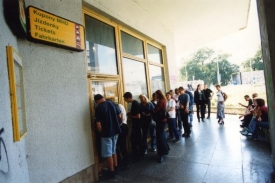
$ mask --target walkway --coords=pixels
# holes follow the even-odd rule
[[[179,144],[169,143],[171,149],[169,155],[165,157],[164,162],[160,164],[156,162],[157,159],[156,154],[149,151],[144,160],[138,163],[131,164],[129,170],[121,171],[115,180],[101,180],[98,182],[138,183],[136,182],[149,183],[156,183],[160,182],[171,183],[275,183],[275,176],[271,174],[273,170],[272,166],[271,151],[267,142],[263,138],[256,141],[248,139],[240,134],[240,122],[237,116],[233,115],[226,115],[225,126],[218,125],[217,121],[212,113],[212,119],[198,123],[196,119],[193,123],[192,133],[190,139],[182,139]]]

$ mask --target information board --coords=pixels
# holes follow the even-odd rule
[[[85,50],[85,46],[84,27],[81,25],[50,13],[34,7],[30,5],[27,9],[29,19],[28,23],[29,31],[28,38],[30,41],[42,43],[60,47],[66,48],[78,51],[81,51]]]

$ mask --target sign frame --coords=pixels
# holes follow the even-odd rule
[[[27,34],[27,38],[29,41],[48,45],[56,47],[63,48],[76,51],[84,51],[86,47],[85,38],[85,29],[83,25],[77,23],[51,13],[40,9],[33,6],[28,6],[26,11],[27,17],[28,15],[27,22],[28,31]],[[58,37],[58,35],[64,37]]]

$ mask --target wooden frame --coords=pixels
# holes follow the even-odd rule
[[[24,84],[23,75],[23,70],[22,59],[18,53],[14,50],[12,46],[7,46],[7,60],[8,64],[9,80],[10,87],[11,105],[12,115],[13,131],[14,141],[20,141],[27,132],[26,116],[25,105]]]

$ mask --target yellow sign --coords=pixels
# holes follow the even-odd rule
[[[31,41],[35,41],[44,43],[57,46],[64,47],[75,50],[80,51],[86,50],[85,49],[84,30],[83,26],[76,23],[44,11],[39,9],[32,6],[28,6],[29,20],[29,37]]]

